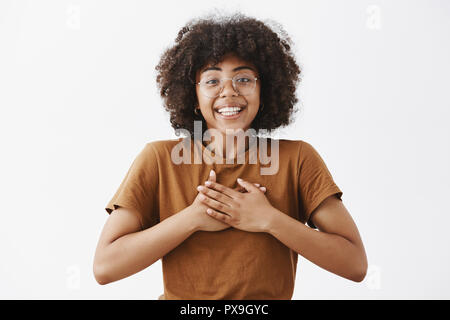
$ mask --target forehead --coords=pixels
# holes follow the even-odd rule
[[[249,61],[244,60],[237,56],[233,54],[226,54],[220,62],[216,64],[208,63],[204,66],[198,70],[198,74],[201,75],[212,71],[219,72],[236,72],[241,70],[246,71],[251,70],[257,74],[257,69],[255,65]]]

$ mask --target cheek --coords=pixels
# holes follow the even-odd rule
[[[203,116],[206,120],[214,116],[212,111],[213,99],[208,98],[204,97],[198,96],[197,100],[202,114]]]
[[[260,85],[257,85],[257,87],[255,89],[254,95],[252,97],[254,102],[259,106],[260,103],[261,91]]]
[[[197,102],[198,106],[200,107],[203,112],[207,106],[210,104],[209,99],[203,96],[202,95],[198,90],[196,90]]]
[[[251,103],[253,107],[252,110],[254,111],[255,115],[258,111],[261,103],[259,90],[258,90],[249,102],[250,103]]]

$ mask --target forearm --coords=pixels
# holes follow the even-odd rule
[[[318,231],[308,227],[299,221],[275,209],[277,212],[272,216],[274,217],[267,227],[267,231],[281,242],[305,258],[324,269],[343,277],[355,281],[360,281],[364,278],[366,259],[364,254],[361,254],[361,248],[342,236]]]
[[[137,232],[128,234],[121,237],[106,246],[102,251],[102,256],[98,258],[99,262],[96,264],[100,267],[101,271],[97,272],[99,275],[97,280],[102,284],[106,284],[127,277],[144,269],[151,265],[176,247],[197,230],[191,222],[185,209],[173,215],[150,228]]]

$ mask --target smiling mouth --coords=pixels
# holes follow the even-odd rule
[[[218,110],[214,110],[214,111],[219,117],[220,118],[228,120],[232,120],[238,118],[245,109],[245,107],[226,107]]]

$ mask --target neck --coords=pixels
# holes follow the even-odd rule
[[[225,159],[235,159],[239,153],[240,154],[245,153],[249,147],[250,137],[242,132],[243,133],[239,133],[231,134],[221,133],[221,135],[212,137],[211,141],[203,141],[204,146],[208,149],[212,151],[213,150],[218,155]],[[229,147],[226,146],[229,145]]]

